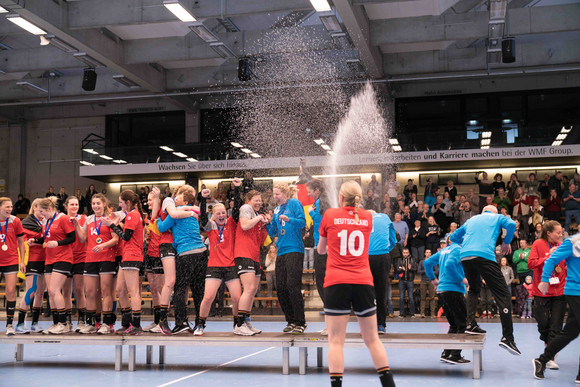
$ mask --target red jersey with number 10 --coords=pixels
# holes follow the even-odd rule
[[[319,229],[320,237],[327,237],[328,254],[326,271],[324,283],[324,287],[340,284],[350,284],[373,285],[373,279],[370,268],[368,255],[369,239],[372,228],[372,214],[364,209],[358,209],[359,223],[355,222],[354,207],[343,207],[335,209],[328,209],[325,213]]]

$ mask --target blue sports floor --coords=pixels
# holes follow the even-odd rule
[[[316,369],[316,348],[309,349],[309,367],[306,375],[298,375],[298,348],[290,348],[290,375],[281,375],[282,353],[281,348],[203,347],[167,347],[165,367],[145,366],[145,347],[137,347],[137,372],[126,372],[127,349],[124,353],[124,371],[114,372],[114,347],[28,345],[24,347],[24,363],[14,363],[14,346],[2,344],[0,348],[0,386],[68,386],[96,386],[101,387],[130,386],[232,386],[257,387],[261,386],[292,387],[330,386],[325,357],[323,370]],[[533,320],[514,324],[516,341],[523,355],[518,358],[497,346],[502,334],[499,322],[481,322],[481,326],[488,331],[483,357],[483,368],[481,380],[471,379],[471,365],[455,366],[439,362],[440,350],[389,349],[388,353],[397,386],[490,386],[575,386],[580,352],[580,338],[572,343],[559,354],[557,361],[561,369],[557,371],[546,370],[546,380],[540,381],[533,379],[531,359],[538,356],[544,347],[537,335],[536,325]],[[345,352],[344,386],[381,386],[368,353],[365,349],[347,348]],[[445,320],[434,321],[416,320],[405,322],[388,319],[388,332],[445,333],[448,326]],[[261,322],[255,317],[254,325],[266,331],[279,331],[286,325],[281,322]],[[209,321],[206,331],[223,331],[231,329],[231,321]],[[308,331],[316,331],[323,328],[323,323],[309,323]],[[359,331],[357,323],[349,323],[349,332]],[[467,359],[472,359],[471,350],[463,353]],[[154,350],[153,362],[157,362],[157,354]],[[48,327],[49,322],[43,322],[44,327]]]

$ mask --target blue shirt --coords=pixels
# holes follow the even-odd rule
[[[471,218],[461,227],[454,232],[449,238],[453,243],[461,245],[461,259],[469,257],[481,257],[496,262],[495,251],[496,242],[502,228],[506,228],[506,236],[503,243],[510,244],[516,228],[516,222],[505,216],[487,211]]]
[[[318,244],[319,238],[320,238],[319,229],[323,216],[320,213],[320,199],[317,199],[314,204],[311,208],[309,212],[309,214],[313,221],[313,228],[314,230],[313,234],[315,248]]]
[[[462,282],[465,276],[463,267],[460,261],[461,246],[454,244],[446,247],[424,261],[424,265],[425,273],[431,280],[435,279],[433,268],[435,265],[439,265],[439,276],[437,290],[438,293],[448,291],[458,292],[464,294],[465,292],[465,286]]]
[[[373,221],[372,223],[373,227],[369,239],[369,255],[380,255],[389,253],[393,248],[397,242],[395,229],[390,219],[386,214],[381,213],[377,213],[372,216]]]
[[[564,203],[564,199],[570,196],[574,198],[580,198],[580,191],[576,191],[572,193],[568,192],[570,191],[565,191],[562,195],[562,202],[565,206],[565,210],[580,210],[580,203],[575,200],[571,198],[567,201]]]
[[[284,204],[275,208],[272,221],[265,227],[271,237],[278,235],[278,239],[276,244],[278,256],[293,252],[304,253],[304,247],[301,230],[306,226],[304,208],[299,199],[291,198]],[[290,219],[287,221],[282,221],[280,218],[281,215],[285,215]]]
[[[549,282],[549,279],[556,265],[558,265],[562,260],[566,260],[567,270],[567,274],[566,283],[564,289],[564,294],[571,296],[580,296],[580,233],[566,239],[550,256],[544,263],[543,271],[541,280],[544,282]]]
[[[406,222],[402,220],[399,222],[394,222],[392,223],[396,232],[398,233],[401,239],[400,240],[400,244],[404,246],[405,239],[406,237],[409,233],[409,228]]]
[[[164,232],[171,229],[173,234],[173,247],[177,250],[178,255],[191,250],[201,249],[206,247],[202,240],[200,233],[200,228],[198,220],[194,217],[190,217],[181,219],[174,219],[169,216],[163,221],[159,218],[157,220],[157,226],[160,232]]]

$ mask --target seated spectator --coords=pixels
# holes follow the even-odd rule
[[[550,196],[546,199],[546,203],[547,219],[552,220],[559,221],[561,216],[561,198],[557,194],[556,190],[554,189],[550,191]]]
[[[508,214],[511,208],[512,202],[508,196],[503,188],[499,188],[498,191],[498,195],[493,199],[493,203],[497,205],[498,211],[502,209],[500,208],[504,208],[507,210]],[[517,189],[521,189],[521,187]]]
[[[411,205],[409,204],[413,201],[412,197],[412,194],[415,194],[415,198],[414,200],[416,201],[417,190],[417,186],[413,184],[413,179],[409,179],[407,184],[404,188],[403,192],[405,199],[405,203]]]
[[[22,194],[18,194],[18,200],[14,203],[13,214],[13,215],[17,215],[21,214],[23,215],[28,213],[30,209],[30,201],[27,202]]]
[[[580,191],[577,191],[575,184],[569,184],[569,190],[565,192],[562,196],[562,201],[565,207],[564,211],[565,213],[565,230],[570,236],[570,226],[572,217],[573,217],[578,227],[580,224]]]

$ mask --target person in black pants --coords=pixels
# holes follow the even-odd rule
[[[404,248],[402,252],[402,256],[395,264],[395,278],[399,279],[400,313],[399,317],[405,317],[405,292],[406,290],[409,303],[409,308],[410,312],[409,316],[413,318],[415,314],[414,291],[414,280],[417,269],[417,263],[416,258],[412,257],[408,248]]]
[[[200,305],[203,298],[205,287],[205,279],[208,260],[208,252],[207,251],[189,254],[187,252],[176,257],[176,280],[174,288],[174,302],[176,327],[188,325],[187,310],[188,288],[191,290],[194,304],[196,318],[199,318]]]

